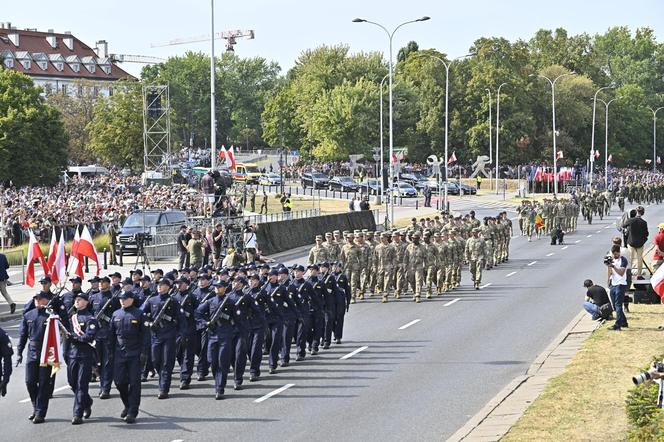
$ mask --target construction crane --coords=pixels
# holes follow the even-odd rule
[[[153,64],[158,64],[164,62],[165,60],[161,58],[149,56],[136,55],[122,54],[109,54],[110,60],[114,63],[130,63]]]
[[[226,40],[226,52],[234,52],[234,46],[236,43],[236,39],[240,38],[255,39],[255,32],[252,30],[232,30],[230,31],[223,31],[214,34],[214,39],[222,39]],[[152,43],[151,48],[170,46],[200,42],[206,42],[211,40],[210,34],[187,38],[183,38],[171,40],[165,43],[153,44]]]

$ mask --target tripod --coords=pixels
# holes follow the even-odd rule
[[[136,260],[134,267],[134,269],[138,268],[139,263],[141,264],[141,268],[143,271],[147,267],[148,271],[151,273],[149,258],[145,252],[145,245],[146,239],[145,234],[135,234],[135,240],[137,245]]]

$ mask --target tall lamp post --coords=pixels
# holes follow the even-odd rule
[[[424,16],[418,19],[407,21],[400,24],[391,31],[389,31],[383,24],[360,18],[356,18],[352,20],[355,23],[368,23],[379,27],[387,34],[389,41],[389,69],[388,73],[389,103],[389,147],[390,169],[390,180],[388,188],[390,190],[393,182],[394,169],[391,163],[391,160],[393,156],[393,150],[394,146],[393,141],[393,61],[393,38],[397,30],[406,25],[412,23],[426,21],[431,18],[427,16]],[[394,204],[390,203],[390,223],[394,224]]]
[[[604,160],[605,166],[605,175],[604,173],[605,190],[608,189],[608,126],[609,122],[608,118],[609,112],[609,107],[611,103],[617,99],[622,97],[617,97],[612,99],[607,102],[601,99],[595,97],[595,100],[599,101],[605,105],[605,162]]]
[[[493,161],[493,157],[492,152],[493,152],[492,139],[492,98],[491,91],[488,87],[484,90],[488,92],[489,100],[489,133],[489,145],[490,161]]]
[[[495,167],[495,174],[496,172],[495,180],[496,188],[495,193],[498,194],[499,172],[499,143],[500,121],[500,92],[502,87],[508,85],[508,83],[504,82],[499,85],[497,92],[497,97],[496,126],[496,144]]]
[[[593,99],[593,114],[592,121],[591,140],[590,159],[589,157],[590,167],[590,175],[589,180],[590,186],[592,186],[593,178],[593,173],[594,155],[595,151],[594,146],[595,132],[596,110],[596,103],[598,99],[597,96],[600,91],[614,87],[612,86],[607,86],[598,89],[595,93]]]
[[[664,109],[664,107],[660,107],[656,109],[655,109],[648,107],[648,108],[653,114],[653,157],[652,161],[653,167],[653,172],[657,171],[656,170],[656,123],[657,119],[656,116],[658,111]]]
[[[211,128],[210,126],[211,134],[211,170],[214,170],[216,165],[216,110],[215,75],[215,47],[214,42],[215,38],[214,29],[214,0],[210,0],[211,12],[211,36],[210,40],[211,44],[210,63],[211,81],[210,85],[211,89]]]
[[[384,154],[384,147],[383,124],[383,86],[386,79],[388,78],[389,74],[386,74],[381,81],[380,86],[380,123],[379,127],[380,139],[380,181],[379,183],[380,187],[381,203],[386,205],[385,216],[385,223],[387,223],[388,217],[388,213],[387,206],[388,202],[384,198],[384,166],[383,162]],[[391,199],[391,195],[387,198]],[[391,155],[390,160],[391,162]]]
[[[562,74],[558,76],[552,80],[548,77],[542,74],[530,74],[531,77],[537,76],[537,77],[546,79],[550,83],[552,92],[552,127],[553,149],[553,170],[554,192],[554,197],[557,196],[558,190],[557,161],[556,129],[555,97],[555,85],[558,80],[563,77],[576,74],[573,70],[572,72]]]
[[[444,158],[445,170],[444,195],[444,210],[447,210],[448,206],[448,131],[449,99],[448,101],[449,93],[449,69],[453,61],[477,55],[472,53],[457,57],[447,62],[441,58],[436,56],[424,53],[421,54],[416,52],[415,55],[431,58],[441,63],[445,68],[446,73],[445,88],[445,133],[444,152],[445,160]]]

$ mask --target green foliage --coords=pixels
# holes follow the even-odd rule
[[[68,138],[60,115],[56,109],[47,103],[41,95],[41,88],[35,87],[31,79],[25,75],[9,69],[0,69],[0,178],[12,180],[16,186],[54,184],[67,165],[67,148]]]
[[[143,139],[143,104],[141,88],[139,84],[118,82],[115,86],[115,92],[110,98],[100,98],[94,106],[94,119],[85,127],[90,137],[90,148],[92,152],[106,163],[129,167],[136,171],[141,170],[143,163],[144,146]]]

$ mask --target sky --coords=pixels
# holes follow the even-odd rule
[[[236,54],[243,57],[259,56],[279,63],[284,73],[292,66],[302,51],[321,45],[348,44],[352,52],[381,51],[387,58],[388,42],[386,34],[376,26],[364,23],[352,23],[352,18],[359,17],[380,23],[391,29],[403,22],[429,15],[432,20],[403,26],[394,36],[394,54],[410,40],[415,40],[422,49],[435,48],[453,57],[465,54],[474,41],[481,37],[504,37],[512,41],[530,38],[539,28],[552,29],[563,27],[571,34],[586,33],[593,35],[614,26],[651,27],[659,41],[664,41],[664,1],[660,0],[584,0],[559,0],[546,2],[534,0],[473,0],[451,1],[341,0],[331,1],[309,0],[253,0],[229,1],[215,0],[215,32],[238,29],[255,31],[255,40],[239,40],[235,48]],[[210,0],[109,0],[102,2],[83,0],[32,0],[28,2],[4,1],[0,13],[0,21],[9,22],[18,28],[53,29],[57,32],[71,31],[74,35],[92,47],[101,39],[108,41],[110,53],[145,55],[166,58],[191,50],[209,52],[209,42],[153,48],[153,44],[210,34]],[[139,75],[142,65],[124,63],[123,68],[135,75]],[[224,40],[216,40],[217,56],[224,50]]]

